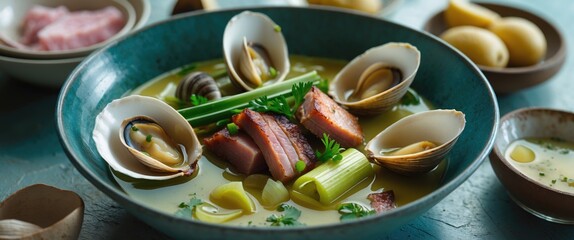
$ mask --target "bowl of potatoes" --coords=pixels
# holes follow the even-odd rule
[[[566,45],[562,34],[557,27],[537,14],[516,7],[491,3],[473,3],[466,0],[450,0],[446,9],[439,12],[429,19],[425,25],[424,30],[441,38],[470,58],[483,72],[497,94],[506,94],[537,85],[549,79],[560,70],[565,60],[566,52]]]

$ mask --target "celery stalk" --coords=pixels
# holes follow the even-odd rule
[[[349,148],[341,154],[343,158],[339,161],[330,161],[322,164],[316,168],[298,178],[293,185],[292,194],[300,196],[303,201],[319,202],[324,205],[331,205],[336,201],[354,186],[374,174],[372,166],[364,154],[353,148]]]
[[[321,79],[319,75],[314,71],[282,82],[259,88],[254,90],[212,101],[206,103],[201,105],[177,110],[193,127],[197,127],[216,122],[222,119],[228,118],[235,114],[237,110],[241,110],[248,107],[250,101],[265,95],[269,98],[277,97],[282,95],[289,96],[291,95],[291,88],[295,83],[312,81],[315,85],[319,83]]]

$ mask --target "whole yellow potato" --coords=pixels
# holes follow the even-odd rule
[[[459,50],[472,60],[476,64],[491,67],[497,67],[501,68],[507,65],[509,58],[508,50],[502,40],[493,33],[485,29],[472,26],[457,26],[449,29],[439,36],[447,42]]]
[[[507,17],[495,22],[488,28],[499,37],[507,46],[509,53],[509,66],[516,66],[516,67],[533,65],[541,61],[545,57],[547,46],[545,37],[542,31],[533,23],[526,19],[517,17]]]
[[[345,8],[357,10],[365,12],[374,14],[378,12],[382,7],[382,2],[379,0],[308,0],[309,4],[325,5]]]
[[[474,3],[470,2],[467,0],[450,0],[448,5],[444,13],[445,21],[449,27],[461,26],[466,25],[481,27],[487,27],[495,21],[501,18],[499,14],[489,9]]]

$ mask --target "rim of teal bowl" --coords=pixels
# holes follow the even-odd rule
[[[499,124],[499,109],[496,96],[491,86],[478,67],[459,51],[432,34],[422,31],[378,17],[353,11],[322,6],[296,7],[282,6],[276,7],[233,8],[215,11],[205,11],[201,10],[188,13],[175,15],[171,18],[153,23],[120,38],[106,46],[92,53],[81,62],[69,76],[62,88],[58,98],[56,113],[56,119],[59,139],[68,158],[80,173],[101,191],[121,205],[127,204],[173,222],[179,222],[213,228],[222,228],[244,232],[300,232],[312,230],[322,230],[345,226],[354,226],[361,225],[367,222],[380,221],[380,218],[398,217],[407,213],[415,213],[432,208],[434,204],[430,205],[424,203],[434,201],[438,198],[443,199],[469,178],[485,160],[492,149]],[[379,20],[391,25],[395,25],[438,42],[459,56],[474,74],[479,75],[487,88],[490,99],[494,108],[493,127],[486,145],[474,160],[456,176],[430,193],[410,203],[382,213],[361,218],[353,221],[308,226],[281,228],[259,227],[251,227],[209,223],[178,217],[137,202],[131,198],[116,185],[103,182],[83,163],[75,152],[70,151],[70,141],[66,135],[66,130],[62,120],[62,110],[65,98],[76,81],[73,79],[93,56],[105,51],[131,35],[168,22],[193,16],[213,13],[246,10],[256,11],[266,9],[291,9],[295,11],[299,9],[337,12],[365,17]]]

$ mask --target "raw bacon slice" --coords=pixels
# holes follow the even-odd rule
[[[395,200],[394,191],[390,190],[388,191],[377,193],[372,193],[367,196],[367,197],[371,202],[371,207],[378,213],[389,210],[395,208],[396,208]]]
[[[322,138],[323,133],[328,134],[331,139],[333,139],[345,148],[357,146],[363,142],[363,134],[357,118],[341,107],[327,95],[322,92],[315,85],[305,96],[305,100],[297,111],[297,117],[300,121],[302,125],[319,138]]]
[[[26,14],[23,23],[23,34],[20,40],[21,43],[27,45],[31,45],[38,42],[38,38],[37,34],[40,30],[64,16],[68,14],[69,10],[64,6],[57,7],[53,8],[39,5],[34,5]]]
[[[52,51],[57,50],[69,50],[89,46],[107,40],[121,30],[125,23],[123,15],[117,8],[111,6],[95,11],[82,11],[74,12],[62,17],[56,21],[40,30],[38,34],[40,50]]]
[[[265,171],[267,166],[260,150],[251,137],[241,131],[233,135],[230,135],[228,129],[222,129],[214,134],[210,137],[204,139],[204,143],[207,149],[231,163],[239,173],[242,173],[248,175]]]
[[[295,169],[296,163],[300,160],[310,163],[311,159],[305,154],[299,153],[306,153],[306,149],[310,149],[309,143],[305,141],[303,142],[300,135],[289,133],[295,131],[292,126],[282,126],[284,121],[278,122],[275,116],[263,113],[256,112],[249,109],[245,109],[239,114],[233,116],[232,120],[237,125],[253,139],[262,152],[270,172],[274,179],[284,182],[287,182],[299,174]]]

